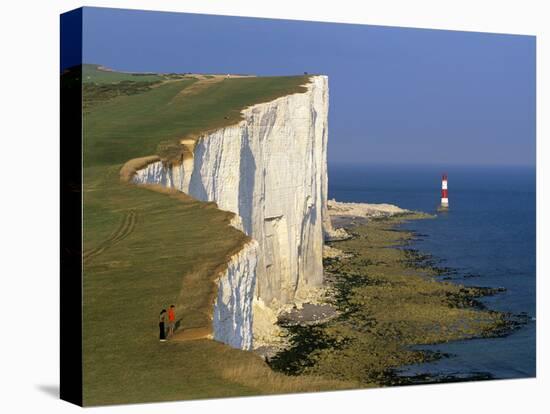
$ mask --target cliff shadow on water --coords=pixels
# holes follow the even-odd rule
[[[437,277],[451,270],[437,267],[432,257],[412,249],[408,246],[415,236],[412,232],[399,229],[404,220],[431,219],[425,214],[414,213],[398,216],[374,219],[359,223],[344,220],[344,227],[352,237],[347,240],[328,243],[331,247],[339,249],[344,254],[324,260],[327,294],[325,301],[337,310],[337,317],[317,325],[283,325],[290,345],[267,361],[274,370],[293,375],[312,374],[335,379],[356,381],[366,386],[403,385],[423,383],[490,379],[491,375],[481,372],[467,376],[433,375],[398,376],[395,369],[406,365],[432,361],[449,356],[443,353],[422,350],[420,346],[454,341],[507,335],[525,322],[520,316],[488,310],[477,298],[497,294],[502,290],[482,287],[467,287],[442,280]]]

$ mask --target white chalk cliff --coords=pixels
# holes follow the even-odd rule
[[[218,293],[214,304],[213,321],[213,338],[236,348],[248,350],[252,348],[253,343],[252,320],[252,296],[256,279],[256,269],[258,254],[258,243],[253,239],[243,247],[238,254],[233,256],[228,264],[226,271],[221,275],[218,281]]]
[[[161,161],[156,161],[137,171],[131,180],[137,184],[159,184],[180,190],[200,200],[217,202],[218,208],[236,213],[235,226],[252,238],[254,243],[246,245],[241,253],[232,259],[224,276],[220,278],[219,291],[214,310],[214,338],[238,348],[249,349],[252,345],[252,300],[262,309],[269,308],[275,309],[282,304],[291,303],[322,283],[323,222],[328,219],[327,208],[327,171],[326,160],[328,125],[328,78],[324,76],[312,76],[306,91],[281,97],[270,102],[258,104],[242,110],[243,120],[237,124],[204,134],[196,141],[182,141],[194,155],[178,165],[165,164]]]

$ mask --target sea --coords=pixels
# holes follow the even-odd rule
[[[443,378],[447,381],[482,378],[501,379],[535,377],[536,373],[536,172],[534,167],[426,166],[329,164],[329,198],[348,202],[391,203],[403,208],[437,214],[435,219],[417,220],[406,223],[403,227],[416,233],[417,237],[410,247],[433,256],[436,266],[450,268],[449,273],[440,277],[462,285],[506,288],[502,293],[482,298],[481,301],[487,308],[522,316],[522,326],[504,337],[475,339],[417,347],[424,350],[442,353],[446,356],[437,361],[404,367],[396,372],[403,377]],[[438,212],[442,173],[448,174],[449,208],[448,212]]]

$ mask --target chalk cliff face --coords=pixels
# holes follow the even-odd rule
[[[250,299],[253,295],[256,278],[256,267],[258,255],[258,243],[254,239],[244,246],[239,253],[231,258],[226,270],[218,280],[218,294],[214,305],[213,320],[213,335],[214,339],[236,348],[248,350],[252,348],[253,341],[252,320],[252,303]]]
[[[322,257],[323,239],[323,224],[327,217],[327,169],[326,164],[328,104],[328,79],[324,76],[313,76],[307,86],[307,92],[288,95],[266,103],[257,104],[242,111],[244,120],[236,125],[220,129],[204,135],[196,142],[181,142],[189,147],[194,155],[178,165],[167,165],[157,161],[136,172],[132,181],[137,184],[160,184],[180,190],[200,200],[217,202],[219,208],[236,213],[235,225],[257,242],[256,257],[255,299],[272,308],[304,296],[310,288],[319,286],[323,279]],[[231,276],[221,288],[214,314],[216,327],[216,314],[223,307],[227,308],[218,321],[227,320],[228,308],[237,312],[251,312],[249,304],[233,298],[225,291],[231,286],[242,286]],[[219,338],[234,338],[221,341],[243,347],[249,339],[239,341],[236,327],[234,334],[218,333]],[[253,267],[251,262],[243,267],[235,266],[235,275]],[[243,290],[238,295],[244,294],[250,302],[254,297]],[[229,303],[242,303],[240,308],[225,306]],[[248,320],[248,316],[238,316],[232,320]],[[325,222],[325,231],[331,231]]]

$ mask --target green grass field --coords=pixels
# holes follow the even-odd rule
[[[164,75],[151,74],[133,73],[126,73],[103,69],[102,69],[100,65],[90,64],[84,64],[82,67],[82,79],[83,83],[89,83],[106,84],[115,83],[123,81],[135,81],[154,82],[163,80],[167,77]]]
[[[84,114],[84,283],[83,287],[84,405],[93,405],[200,398],[342,388],[353,384],[314,377],[292,378],[273,372],[253,353],[240,351],[210,340],[158,343],[158,317],[160,310],[174,304],[182,328],[210,327],[210,314],[216,289],[214,278],[224,268],[228,257],[240,249],[248,237],[228,225],[232,214],[218,210],[214,204],[199,202],[181,193],[161,192],[121,182],[118,173],[124,163],[133,158],[157,154],[160,148],[177,148],[181,137],[239,122],[241,108],[292,93],[303,92],[307,77],[225,79],[195,90],[190,96],[183,93],[196,79],[171,80],[156,84],[153,88],[126,95],[101,94]],[[103,83],[128,81],[128,74],[100,73],[85,67],[84,76],[94,76],[93,81]],[[136,76],[140,82],[148,76]]]

